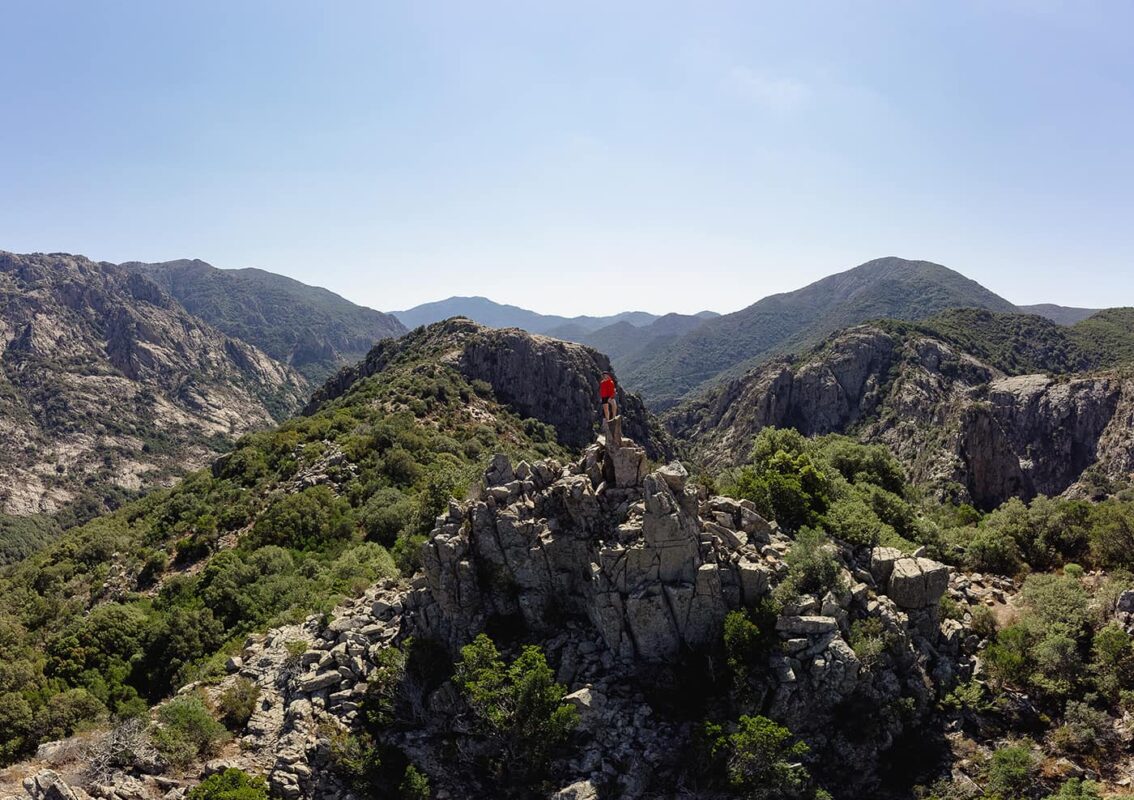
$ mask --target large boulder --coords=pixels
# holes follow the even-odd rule
[[[894,561],[888,582],[887,593],[898,606],[905,609],[918,609],[937,604],[948,588],[949,568],[945,565],[927,558],[904,557]]]

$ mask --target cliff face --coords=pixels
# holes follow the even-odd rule
[[[520,416],[533,418],[555,427],[560,443],[579,449],[590,443],[601,420],[599,388],[602,372],[611,369],[608,358],[585,346],[531,334],[515,329],[488,329],[464,318],[456,318],[417,330],[400,339],[379,343],[359,365],[343,369],[316,392],[308,406],[308,412],[335,398],[346,394],[359,380],[377,374],[407,355],[433,351],[442,362],[456,367],[467,380],[487,382],[499,400]],[[638,397],[622,391],[619,399],[625,434],[643,443],[651,458],[662,458],[672,455],[668,437],[651,419]]]
[[[763,426],[794,427],[806,434],[852,433],[865,441],[886,443],[901,457],[916,481],[954,493],[987,509],[1012,496],[1024,497],[1083,490],[1077,483],[1089,467],[1111,479],[1129,478],[1134,467],[1134,380],[1119,373],[1060,379],[1039,375],[1011,377],[944,342],[921,335],[905,335],[865,325],[845,332],[802,360],[774,362],[725,385],[666,416],[667,428],[716,467],[744,462],[753,437]]]
[[[231,339],[191,316],[145,277],[76,256],[0,254],[0,436],[7,442],[0,455],[0,511],[19,514],[53,510],[77,496],[85,487],[101,497],[115,488],[136,489],[209,461],[222,441],[270,424],[298,407],[305,383],[301,376],[245,343]]]

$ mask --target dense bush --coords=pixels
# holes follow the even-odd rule
[[[228,731],[213,716],[200,697],[196,695],[184,695],[175,698],[162,706],[158,713],[159,725],[154,735],[154,744],[165,758],[177,768],[187,768],[197,761],[216,755],[220,747],[229,737]]]
[[[707,773],[710,783],[749,800],[799,800],[828,797],[827,793],[816,788],[808,772],[799,762],[810,751],[804,743],[796,740],[788,729],[762,716],[741,716],[735,725],[727,727],[714,723],[706,723],[702,729],[700,746],[703,772]]]
[[[268,788],[264,778],[257,776],[251,776],[241,770],[234,768],[228,768],[207,778],[191,790],[186,796],[186,800],[269,800]]]
[[[784,559],[788,567],[788,575],[776,589],[775,596],[780,603],[791,602],[803,594],[812,594],[821,597],[838,586],[840,578],[840,564],[831,542],[819,531],[806,528],[799,532],[794,543]]]
[[[1103,800],[1099,784],[1093,781],[1083,781],[1073,778],[1065,782],[1056,793],[1047,796],[1044,800]]]
[[[338,497],[326,485],[318,485],[294,494],[283,495],[271,503],[254,525],[253,534],[258,545],[277,545],[302,550],[317,550],[339,541],[344,541],[351,538],[355,525],[353,513],[346,499]]]
[[[579,720],[575,707],[563,703],[565,688],[556,682],[541,650],[535,646],[526,646],[511,664],[506,664],[491,639],[481,633],[472,643],[462,648],[454,680],[477,720],[481,730],[495,745],[498,754],[489,766],[492,772],[522,782],[534,780],[546,771],[551,754],[564,743]]]
[[[827,509],[831,498],[828,479],[815,462],[804,439],[797,432],[766,429],[757,437],[750,466],[743,468],[726,487],[727,492],[737,497],[751,500],[761,514],[776,521],[786,530],[795,531],[805,526],[815,524]]]
[[[219,719],[227,729],[234,733],[239,733],[243,731],[255,710],[256,704],[260,696],[260,689],[256,684],[242,677],[237,677],[218,697],[216,702]]]
[[[1037,759],[1027,743],[1003,747],[995,751],[986,769],[986,794],[991,797],[1012,798],[1025,798],[1031,796],[1037,782],[1039,765]]]

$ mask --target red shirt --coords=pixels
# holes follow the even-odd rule
[[[600,384],[600,398],[604,400],[610,399],[614,397],[616,393],[616,388],[614,380],[611,378],[604,378]]]

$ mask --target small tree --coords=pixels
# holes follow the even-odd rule
[[[763,716],[741,716],[730,733],[720,724],[708,723],[702,729],[701,744],[703,767],[708,769],[713,783],[726,787],[747,800],[808,800],[825,797],[826,793],[817,789],[801,761],[809,752],[807,745],[795,739],[788,729]]]
[[[478,720],[480,731],[496,745],[502,755],[496,769],[529,780],[544,773],[553,750],[564,743],[578,722],[578,714],[574,707],[563,703],[565,688],[556,682],[541,650],[535,646],[526,646],[511,665],[506,665],[491,639],[482,633],[472,643],[462,648],[455,681]]]
[[[255,710],[256,703],[260,695],[260,689],[256,684],[242,677],[238,677],[234,682],[221,693],[217,700],[217,706],[221,722],[234,734],[243,731]]]
[[[987,769],[987,784],[986,791],[988,795],[1015,798],[1029,796],[1035,785],[1038,766],[1037,761],[1029,746],[1021,744],[1001,748],[994,752]]]

